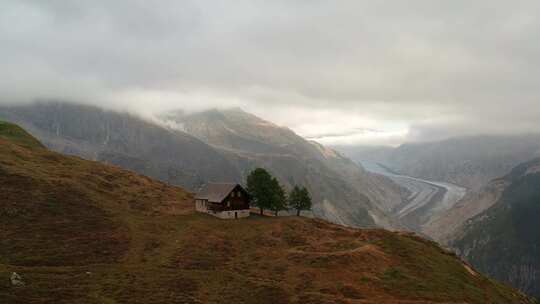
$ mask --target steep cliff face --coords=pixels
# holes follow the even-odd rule
[[[504,179],[503,189],[499,199],[490,208],[476,216],[467,222],[457,232],[450,244],[454,248],[467,260],[480,270],[493,277],[506,282],[532,295],[540,296],[540,229],[538,229],[538,220],[540,216],[540,159],[536,159],[517,166]]]
[[[195,189],[208,180],[226,181],[231,179],[240,180],[240,173],[216,150],[194,137],[179,131],[172,131],[127,114],[104,111],[94,107],[55,103],[25,106],[0,108],[0,118],[18,123],[27,129],[48,147],[59,152],[80,156],[87,159],[103,161],[120,166],[175,185],[180,185],[190,189]]]
[[[305,185],[313,195],[316,202],[313,209],[313,215],[346,225],[367,226],[399,227],[399,223],[386,215],[387,206],[402,200],[397,186],[387,179],[370,175],[362,167],[335,151],[315,142],[307,141],[290,130],[279,126],[238,109],[217,111],[213,110],[186,116],[181,113],[170,113],[163,115],[163,120],[175,122],[169,125],[179,126],[185,131],[221,151],[245,176],[254,168],[259,166],[267,168],[283,182],[287,188],[295,184]]]

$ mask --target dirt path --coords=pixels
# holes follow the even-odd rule
[[[306,251],[299,249],[293,248],[288,250],[288,252],[292,253],[305,254],[319,256],[336,256],[349,255],[358,252],[376,252],[380,254],[384,254],[379,248],[374,245],[370,244],[366,244],[355,248],[345,250],[331,251]]]

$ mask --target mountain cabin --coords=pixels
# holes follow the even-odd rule
[[[236,183],[208,183],[195,195],[195,205],[197,211],[210,214],[222,219],[235,219],[248,217],[250,213],[250,198],[246,190],[240,185]]]

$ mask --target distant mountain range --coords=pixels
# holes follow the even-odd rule
[[[378,162],[402,174],[427,180],[449,182],[475,191],[480,189],[493,179],[504,175],[518,164],[540,156],[540,135],[535,133],[530,135],[502,136],[477,136],[454,138],[436,142],[410,143],[404,144],[396,148],[384,147],[333,147],[356,161],[366,160]]]
[[[356,226],[396,228],[400,224],[385,213],[385,206],[401,200],[399,188],[389,180],[369,174],[349,159],[332,150],[313,142],[307,141],[290,130],[270,123],[239,109],[221,111],[215,110],[186,116],[183,112],[165,113],[161,116],[162,121],[150,122],[128,114],[106,111],[94,107],[60,103],[44,103],[25,106],[9,107],[0,107],[0,118],[23,126],[50,148],[56,151],[114,164],[158,179],[171,184],[182,186],[195,191],[204,183],[210,181],[228,181],[243,182],[249,171],[257,167],[266,167],[288,188],[295,184],[306,185],[314,197],[313,215],[341,224]]]

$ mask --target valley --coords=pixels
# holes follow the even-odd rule
[[[332,147],[357,162],[368,160],[382,164],[392,170],[408,176],[416,177],[430,181],[441,181],[461,186],[473,191],[479,190],[492,180],[508,173],[512,168],[521,163],[540,156],[540,135],[536,133],[512,135],[484,135],[455,137],[439,141],[417,142],[404,143],[396,147],[337,146]]]
[[[403,224],[413,231],[424,232],[424,225],[445,211],[450,209],[465,196],[467,192],[465,188],[449,183],[432,181],[399,174],[394,172],[380,164],[372,161],[361,161],[360,163],[367,171],[385,176],[403,188],[403,202],[393,207],[389,212],[394,216],[400,219]]]
[[[378,161],[366,155],[352,155],[367,171],[385,176],[402,188],[403,203],[392,207],[388,212],[399,220],[410,230],[416,231],[438,242],[455,252],[479,271],[491,277],[505,282],[531,295],[537,296],[539,292],[538,283],[539,272],[538,249],[539,242],[537,225],[540,182],[538,175],[540,164],[540,158],[527,159],[538,154],[538,142],[530,136],[520,136],[510,140],[501,138],[488,141],[479,139],[477,144],[468,139],[456,140],[452,142],[461,142],[462,147],[450,153],[436,146],[450,147],[449,142],[437,143],[423,143],[421,147],[433,153],[427,154],[417,147],[415,152],[402,153],[406,147],[397,148],[391,157],[382,153],[370,153],[385,160]],[[430,180],[436,176],[452,181],[458,179],[471,188],[465,188],[449,182],[437,182]],[[463,142],[469,143],[473,149],[464,155]],[[411,170],[423,178],[409,176]],[[487,177],[492,178],[486,184],[482,183]],[[420,153],[425,154],[425,161],[418,155]],[[497,176],[501,170],[508,170]],[[399,175],[396,171],[408,173]],[[418,165],[413,168],[411,161]],[[485,157],[480,151],[486,151]],[[441,159],[435,163],[433,159]]]

